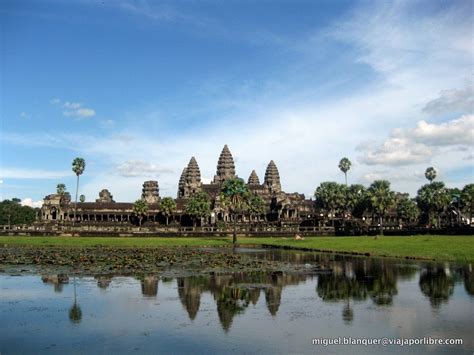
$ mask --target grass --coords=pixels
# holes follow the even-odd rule
[[[311,249],[324,251],[341,252],[368,253],[373,256],[403,257],[432,259],[440,261],[451,261],[474,262],[474,236],[392,236],[375,239],[371,237],[308,237],[304,240],[296,240],[288,238],[238,238],[239,245],[270,245],[274,246]],[[231,238],[187,238],[183,237],[165,238],[113,237],[32,237],[20,236],[18,237],[0,237],[0,245],[11,246],[49,246],[82,247],[104,246],[117,247],[159,247],[182,246],[232,246]]]

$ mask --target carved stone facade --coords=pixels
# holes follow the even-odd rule
[[[214,178],[209,184],[202,183],[200,169],[196,158],[192,157],[187,165],[182,171],[178,184],[177,198],[175,201],[177,206],[172,216],[169,217],[170,222],[182,226],[192,225],[190,216],[186,216],[186,204],[192,196],[199,192],[204,192],[210,197],[212,213],[208,220],[201,220],[201,225],[217,225],[221,222],[228,222],[233,218],[227,210],[220,205],[218,197],[223,183],[229,179],[237,177],[234,160],[229,148],[225,144],[218,159],[216,171]],[[244,215],[238,216],[238,222],[254,222],[284,225],[298,225],[310,217],[314,213],[312,200],[306,200],[304,194],[294,193],[286,193],[282,191],[279,172],[275,163],[272,159],[267,166],[262,184],[255,170],[252,171],[247,181],[249,190],[263,200],[266,211],[259,216],[252,216]],[[134,223],[133,203],[116,203],[108,190],[104,189],[100,193],[96,203],[77,203],[77,222],[86,223]],[[67,202],[58,195],[50,195],[45,198],[42,210],[42,220],[47,221],[70,221],[73,217],[74,204]],[[160,210],[159,186],[157,181],[144,181],[141,198],[145,199],[150,206],[144,223],[155,225],[164,224],[166,220]]]
[[[157,181],[146,181],[143,183],[142,194],[142,199],[143,199],[149,204],[155,204],[159,203],[160,198],[159,193],[159,186]]]
[[[222,184],[225,180],[237,177],[235,176],[235,166],[233,158],[231,153],[227,145],[225,145],[220,155],[217,166],[217,171],[213,181],[216,184]]]
[[[99,199],[96,199],[96,202],[99,203],[115,203],[114,199],[113,201],[113,197],[111,194],[107,189],[104,189],[99,192]]]

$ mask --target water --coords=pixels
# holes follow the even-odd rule
[[[292,251],[258,251],[240,250],[262,258],[281,260],[307,265],[306,273],[238,273],[230,275],[216,274],[176,278],[165,278],[159,275],[122,276],[118,275],[87,276],[59,275],[0,275],[0,354],[79,353],[333,353],[419,353],[423,352],[472,354],[474,347],[474,274],[471,265],[416,263],[390,259],[358,258]],[[321,337],[404,338],[434,337],[439,338],[463,338],[463,345],[453,346],[373,346],[312,345],[312,339]],[[324,272],[315,274],[316,267]]]

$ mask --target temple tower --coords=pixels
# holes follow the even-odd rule
[[[104,189],[99,192],[99,199],[96,199],[96,203],[114,203],[113,197],[111,193],[106,189]]]
[[[214,183],[221,183],[228,179],[234,178],[236,177],[235,172],[235,167],[233,158],[231,153],[227,145],[225,145],[222,151],[218,160],[216,176],[215,174],[214,179]]]
[[[200,170],[195,157],[192,157],[188,165],[185,169],[184,184],[184,189],[183,187],[184,192],[183,197],[187,198],[200,191],[201,191],[201,177]]]
[[[259,178],[258,177],[255,171],[256,170],[252,170],[252,171],[248,179],[248,185],[253,186],[259,186],[260,184]]]
[[[143,183],[142,194],[142,199],[143,199],[149,204],[154,204],[158,203],[160,199],[159,194],[159,186],[157,181],[146,181]]]
[[[178,192],[177,197],[180,198],[184,197],[185,180],[186,176],[186,172],[187,168],[185,167],[183,170],[179,180],[178,187]]]
[[[279,173],[277,168],[276,165],[273,160],[271,160],[266,169],[264,181],[264,186],[272,193],[277,193],[281,192],[281,187]]]

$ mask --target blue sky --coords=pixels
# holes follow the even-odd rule
[[[285,192],[301,191],[309,197],[322,180],[344,181],[336,164],[345,155],[354,162],[348,181],[367,185],[379,177],[391,180],[394,189],[414,194],[424,182],[423,172],[428,165],[437,167],[440,179],[454,187],[473,182],[473,137],[474,131],[472,65],[472,3],[468,1],[375,2],[363,1],[101,1],[5,1],[0,2],[1,44],[1,122],[0,199],[18,197],[29,203],[37,203],[61,181],[73,192],[75,180],[70,168],[72,160],[79,155],[88,163],[79,188],[91,202],[102,188],[108,188],[119,202],[137,200],[144,180],[159,180],[161,195],[175,196],[180,172],[194,154],[205,180],[212,179],[221,147],[227,142],[236,160],[237,174],[246,179],[254,168],[262,181],[267,162],[276,160]]]

